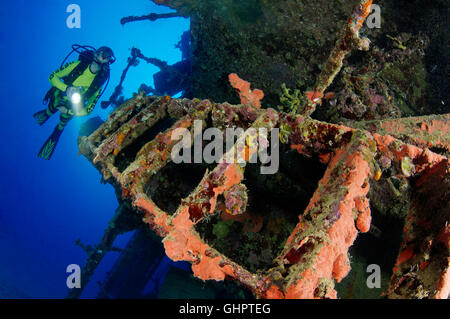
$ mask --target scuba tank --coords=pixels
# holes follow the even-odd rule
[[[81,63],[69,74],[63,78],[65,84],[70,86],[84,71],[93,61],[96,50],[93,46],[74,44],[70,53],[65,57],[60,66],[60,69],[63,68],[66,62],[71,55],[75,52],[79,54],[78,59]],[[110,74],[109,65],[115,62],[116,59],[113,55],[112,58],[113,58],[109,64],[104,66],[100,72],[102,72],[101,76],[96,76],[94,83],[100,86],[106,82],[105,86],[98,98],[102,96],[106,89],[109,83],[110,78]],[[54,96],[57,89],[52,86],[47,92],[43,99],[43,104],[47,105],[52,96]],[[98,77],[100,80],[96,81]]]

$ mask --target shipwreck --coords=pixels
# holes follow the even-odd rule
[[[362,36],[364,22],[371,12],[372,0],[353,1],[334,5],[325,0],[311,4],[301,1],[240,1],[153,0],[176,10],[175,14],[128,17],[122,23],[180,16],[191,17],[191,48],[189,81],[184,81],[184,98],[175,99],[167,95],[148,95],[143,89],[131,99],[122,100],[106,121],[80,133],[79,150],[101,173],[103,181],[114,186],[120,204],[100,243],[92,247],[79,243],[89,254],[83,269],[82,288],[86,285],[104,255],[114,249],[114,241],[118,234],[139,228],[112,274],[128,279],[137,297],[145,282],[136,274],[146,274],[165,253],[172,261],[189,261],[194,276],[203,281],[234,281],[258,298],[349,298],[357,294],[355,286],[366,284],[368,264],[378,264],[382,270],[383,297],[392,298],[447,298],[450,291],[450,217],[449,116],[442,107],[430,107],[446,88],[435,88],[428,100],[423,71],[425,46],[437,40],[410,34],[386,37],[385,31],[374,30]],[[171,135],[178,128],[193,130],[194,121],[201,121],[203,129],[213,127],[223,130],[231,127],[264,129],[269,133],[257,137],[271,143],[268,136],[273,129],[279,130],[280,168],[276,174],[260,175],[259,164],[220,161],[216,163],[174,164],[170,154],[178,141]],[[246,161],[253,155],[249,140],[238,141],[229,151],[244,152]],[[390,42],[393,48],[383,50],[369,41],[370,35]],[[122,298],[111,277],[101,288]],[[142,267],[133,274],[126,274],[125,262]],[[382,4],[395,13],[396,4],[385,0]],[[70,291],[69,297],[80,297],[82,289]],[[128,249],[146,245],[153,249],[143,251]],[[142,52],[134,51],[133,65]],[[409,75],[408,89],[401,91]],[[326,21],[317,26],[317,18]],[[210,29],[218,32],[213,38]],[[254,32],[255,24],[262,27]]]

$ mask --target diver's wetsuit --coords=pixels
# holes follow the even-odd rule
[[[100,96],[100,92],[106,79],[105,71],[101,70],[95,74],[90,71],[90,64],[78,60],[67,64],[54,72],[49,76],[49,80],[55,91],[50,93],[48,107],[34,114],[34,116],[40,125],[44,124],[48,119],[52,115],[63,107],[68,111],[66,112],[60,112],[60,120],[54,131],[39,152],[38,156],[45,159],[50,159],[60,135],[68,121],[75,116],[84,116],[89,114],[94,108]],[[85,93],[83,95],[85,103],[80,111],[75,115],[65,92],[69,86],[82,87]],[[74,80],[72,72],[80,73]]]
[[[68,113],[61,113],[59,125],[60,124],[63,128],[73,116],[83,116],[89,114],[93,109],[99,97],[101,88],[100,88],[91,96],[84,96],[85,100],[87,100],[86,106],[82,109],[80,113],[75,115],[70,107],[68,99],[64,93],[67,89],[68,85],[64,83],[61,79],[70,74],[81,61],[74,61],[76,62],[69,63],[52,73],[49,78],[51,84],[58,89],[50,99],[49,105],[47,109],[47,115],[51,116],[53,114],[63,106],[68,110]],[[71,86],[79,87],[83,87],[85,92],[89,92],[88,90],[97,75],[91,72],[88,66],[83,73],[74,81]]]

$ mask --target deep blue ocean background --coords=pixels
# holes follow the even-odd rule
[[[133,46],[139,47],[144,55],[161,59],[171,64],[181,60],[181,52],[174,47],[183,32],[189,29],[189,20],[180,18],[135,22],[121,26],[120,19],[125,16],[172,12],[169,8],[156,5],[148,0],[111,1],[103,0],[44,0],[40,1],[20,0],[5,0],[0,7],[0,71],[1,120],[0,209],[0,298],[63,298],[67,295],[66,278],[66,267],[70,264],[83,265],[87,254],[73,242],[79,237],[84,244],[96,244],[102,236],[104,230],[118,205],[112,186],[100,184],[101,174],[82,156],[78,156],[77,137],[80,125],[89,118],[97,116],[106,119],[112,108],[101,110],[100,101],[108,99],[119,80]],[[36,154],[59,120],[59,115],[55,115],[40,128],[31,115],[44,108],[42,98],[50,86],[48,79],[51,72],[58,68],[74,43],[95,46],[110,46],[114,51],[117,61],[112,67],[110,84],[95,109],[88,117],[76,118],[70,121],[63,133],[51,160],[47,161],[38,158]],[[153,84],[153,74],[159,70],[151,65],[141,62],[138,67],[130,69],[124,84],[123,94],[127,99],[142,83]],[[82,296],[86,298],[95,297],[98,289],[97,281],[109,270],[118,254],[108,253]],[[66,25],[67,14],[66,9],[71,2],[81,6],[81,29],[69,29]],[[117,240],[115,246],[123,247],[131,234],[124,234]]]

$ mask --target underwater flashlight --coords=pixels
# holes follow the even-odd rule
[[[71,99],[71,103],[74,104],[79,104],[81,101],[81,94],[77,92],[76,92],[72,94]]]
[[[71,89],[70,93],[68,96],[71,106],[72,112],[73,110],[74,115],[79,115],[82,110],[84,105],[83,96],[83,88],[81,87],[76,87],[72,89]]]

